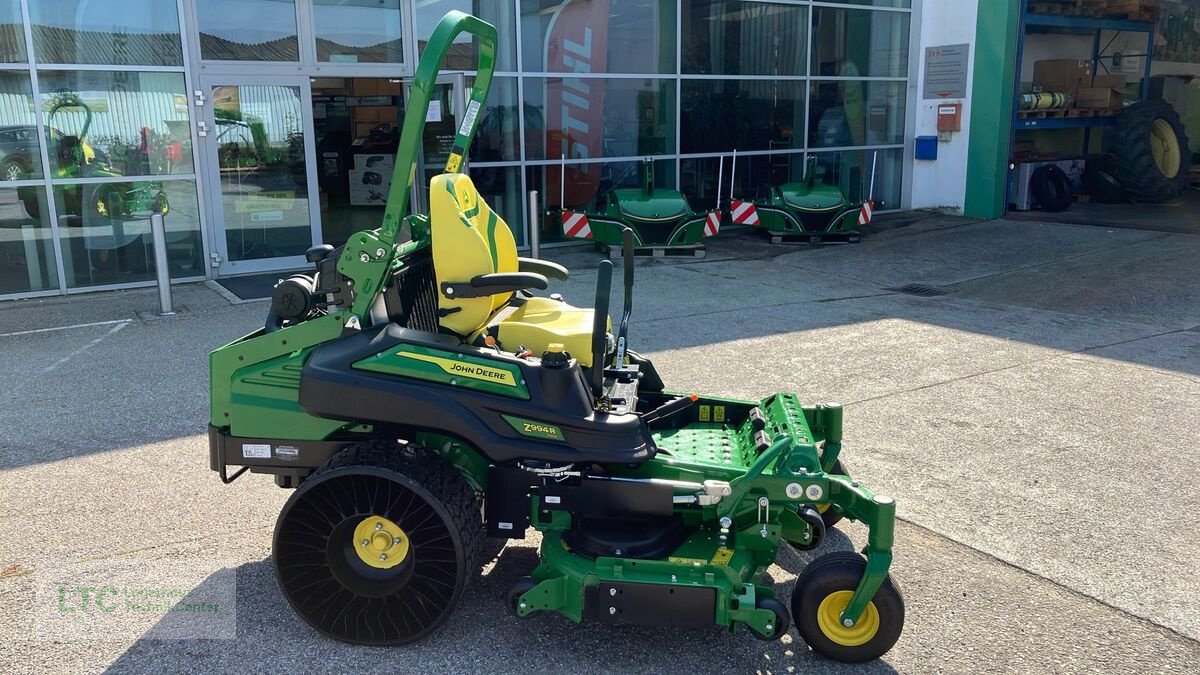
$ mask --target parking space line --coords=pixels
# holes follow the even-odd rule
[[[43,369],[42,373],[48,373],[54,370],[74,357],[82,354],[110,336],[118,332],[132,322],[124,321],[117,324],[103,335],[94,339],[83,346],[73,351],[49,366]]]
[[[132,323],[133,319],[116,320],[86,323],[55,327],[12,332],[8,333],[0,333],[0,337],[9,337],[52,332],[82,328],[108,325]]]

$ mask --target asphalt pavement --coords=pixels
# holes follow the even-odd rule
[[[499,672],[1200,672],[1200,549],[1193,518],[1200,510],[1200,278],[1195,273],[1200,236],[1087,226],[932,217],[870,236],[860,245],[820,248],[773,246],[745,231],[722,233],[703,260],[639,261],[631,339],[657,366],[672,388],[751,397],[792,390],[808,401],[840,401],[846,405],[845,459],[854,476],[897,500],[899,517],[893,574],[908,603],[906,628],[896,647],[880,661],[850,668],[815,656],[793,630],[779,642],[763,643],[746,632],[576,625],[555,615],[516,620],[503,608],[502,593],[535,565],[536,538],[510,544],[486,563],[446,627],[423,643],[396,649],[350,647],[319,637],[293,614],[280,594],[269,560],[272,524],[288,492],[253,474],[225,487],[207,465],[207,353],[262,323],[265,302],[232,303],[208,284],[176,287],[179,316],[158,318],[153,291],[126,291],[0,304],[0,672],[304,671]],[[59,580],[87,580],[100,589],[132,567],[145,587],[181,589],[191,598],[233,598],[227,625],[197,617],[196,639],[171,639],[169,624],[82,614],[81,596],[54,596]],[[590,303],[599,253],[575,249],[546,252],[573,270],[572,279],[555,287],[578,305]],[[783,598],[811,555],[788,550],[770,572]],[[846,523],[824,546],[849,550],[863,545],[864,529]]]

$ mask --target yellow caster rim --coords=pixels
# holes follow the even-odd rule
[[[857,623],[851,627],[844,626],[841,622],[840,615],[849,604],[854,591],[842,590],[831,593],[824,598],[817,609],[817,623],[823,634],[836,644],[848,647],[860,646],[872,640],[880,629],[880,616],[874,603],[870,602]]]
[[[363,519],[354,529],[354,548],[359,558],[364,564],[379,569],[391,569],[402,563],[409,555],[410,541],[404,530],[387,518],[373,515]]]

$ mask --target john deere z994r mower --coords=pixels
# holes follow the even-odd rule
[[[779,638],[794,620],[800,635],[815,651],[841,661],[878,658],[897,641],[905,617],[902,597],[888,577],[896,505],[840,471],[842,408],[838,404],[804,405],[789,393],[749,402],[666,390],[650,361],[628,348],[634,266],[624,261],[624,314],[613,336],[608,312],[612,262],[600,262],[594,308],[579,308],[535,293],[569,274],[555,263],[518,257],[511,231],[459,171],[492,79],[497,31],[475,17],[452,11],[436,26],[416,72],[382,227],[354,234],[342,248],[316,247],[308,253],[316,271],[280,282],[263,328],[211,353],[210,466],[228,483],[246,472],[272,474],[280,487],[295,488],[275,524],[273,557],[279,583],[293,609],[320,633],[351,643],[398,646],[424,638],[446,621],[478,567],[481,545],[489,538],[523,539],[531,527],[541,533],[540,563],[508,591],[506,601],[516,618],[554,612],[578,622],[745,628],[763,640]],[[405,214],[426,111],[440,64],[454,38],[465,31],[479,41],[478,74],[445,171],[430,181],[431,214]],[[799,577],[789,605],[777,597],[766,573],[784,542],[804,550],[819,546],[828,527],[843,517],[864,522],[870,530],[864,555],[841,551],[816,558]],[[396,242],[402,223],[412,229],[412,241]]]

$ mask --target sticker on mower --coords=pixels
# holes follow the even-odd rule
[[[728,566],[733,556],[734,550],[722,547],[718,549],[711,560],[711,564],[715,565]]]
[[[271,446],[268,444],[242,444],[242,457],[248,459],[271,459]]]

